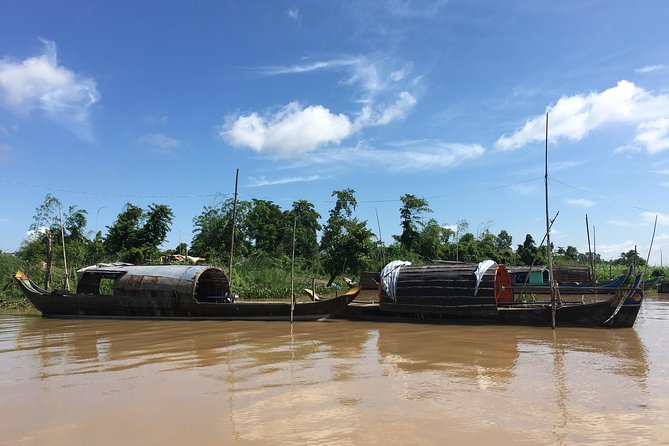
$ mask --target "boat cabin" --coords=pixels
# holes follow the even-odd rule
[[[383,286],[381,297],[381,309],[391,311],[408,311],[438,313],[444,311],[452,312],[454,308],[465,313],[492,312],[497,311],[498,304],[513,302],[513,288],[509,274],[505,266],[489,260],[476,264],[433,264],[418,266],[401,266],[395,269],[393,273],[384,269],[381,275]],[[391,283],[387,280],[394,275],[395,279]]]
[[[184,302],[193,299],[198,302],[217,302],[229,299],[230,289],[228,280],[224,272],[217,267],[194,265],[141,265],[119,264],[100,264],[77,270],[78,284],[76,294],[109,295],[119,297],[136,297],[174,299]]]

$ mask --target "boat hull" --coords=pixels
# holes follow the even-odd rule
[[[28,296],[34,307],[47,317],[99,318],[103,317],[120,318],[138,318],[231,320],[291,320],[291,304],[282,302],[193,303],[177,305],[165,301],[118,297],[50,294]],[[296,303],[292,316],[292,320],[316,320],[328,317],[333,313],[342,311],[354,299],[356,295],[343,295],[335,298],[317,302]]]
[[[550,305],[535,305],[507,307],[501,307],[491,311],[467,311],[462,308],[427,308],[423,309],[409,308],[390,308],[386,305],[382,306],[376,303],[353,302],[340,313],[334,316],[341,319],[392,322],[409,322],[447,324],[483,324],[506,325],[537,326],[551,327],[552,323],[552,311]],[[556,309],[556,327],[589,327],[628,328],[633,326],[640,309],[640,301],[622,305],[615,316],[609,320],[616,308],[608,301],[585,304],[566,304]]]

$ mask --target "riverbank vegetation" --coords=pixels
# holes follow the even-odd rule
[[[124,262],[137,264],[160,263],[177,258],[190,259],[201,257],[209,264],[218,266],[228,272],[234,231],[234,248],[232,270],[232,289],[241,297],[275,298],[289,296],[291,288],[291,260],[294,246],[296,290],[316,286],[318,293],[328,295],[345,286],[341,277],[358,278],[361,271],[379,271],[389,260],[400,259],[421,263],[436,261],[454,261],[477,262],[487,258],[509,265],[546,265],[546,249],[529,233],[515,248],[512,238],[504,228],[497,235],[489,231],[490,223],[475,234],[469,230],[469,222],[461,220],[451,227],[427,216],[431,211],[427,200],[410,194],[400,196],[399,221],[402,232],[387,246],[370,228],[369,223],[356,217],[357,202],[354,189],[333,191],[334,204],[324,222],[312,203],[305,200],[295,201],[289,209],[282,209],[272,201],[256,199],[234,203],[231,198],[217,205],[206,206],[201,213],[193,218],[194,232],[190,245],[182,243],[170,249],[163,247],[174,216],[169,205],[153,204],[143,209],[129,202],[105,232],[88,230],[88,212],[73,205],[65,208],[58,198],[49,193],[37,208],[27,238],[16,253],[0,253],[0,306],[21,307],[27,304],[13,284],[12,276],[19,269],[25,271],[32,280],[46,288],[65,288],[67,279],[70,289],[76,287],[76,269],[99,263]],[[622,273],[630,263],[643,268],[646,262],[633,250],[621,254],[616,260],[604,262],[597,253],[581,253],[573,246],[553,247],[554,263],[558,265],[594,265],[597,280],[605,280]],[[661,275],[669,278],[669,268],[646,268],[646,277]]]

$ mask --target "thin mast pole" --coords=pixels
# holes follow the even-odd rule
[[[548,190],[548,113],[546,113],[545,148],[545,206],[546,228],[547,256],[549,273],[550,273],[551,311],[551,325],[552,329],[555,329],[556,323],[556,301],[554,279],[553,274],[552,253],[550,237],[549,199]]]
[[[381,229],[378,214],[378,210],[379,209],[375,208],[376,217],[378,229],[379,237],[379,241],[381,246],[382,260],[384,266],[386,264],[385,259],[385,251],[381,233]]]
[[[65,276],[64,287],[66,292],[69,291],[69,277],[67,263],[64,235],[63,219],[62,212],[62,207],[59,207],[60,223],[61,233],[61,237],[63,253]]]
[[[658,216],[656,215],[653,232],[650,245],[649,250],[646,261],[646,264],[643,273],[644,276],[648,266],[653,244],[655,235]]]
[[[293,231],[292,245],[291,266],[291,311],[290,320],[291,324],[293,323],[295,306],[296,302],[294,290],[294,275],[295,257],[296,235],[296,223],[297,219],[295,216],[294,220]]]
[[[231,288],[232,286],[232,275],[233,257],[235,236],[236,218],[237,203],[238,189],[238,183],[239,169],[236,169],[235,188],[233,203],[232,229],[231,240],[230,254],[229,269],[229,282]]]
[[[586,212],[586,230],[588,246],[588,251],[590,263],[590,280],[594,287],[595,281],[595,275],[593,259],[593,254],[590,241],[590,237],[588,217],[588,216]]]

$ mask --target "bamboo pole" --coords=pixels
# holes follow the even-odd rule
[[[593,254],[590,241],[590,237],[588,217],[587,212],[586,215],[586,230],[588,246],[588,251],[590,263],[590,280],[593,286],[595,285],[595,275],[593,259]]]
[[[656,215],[653,232],[649,249],[647,257],[646,262],[642,276],[642,277],[645,276],[646,271],[648,267],[653,244],[655,235],[658,217],[657,215]]]
[[[551,325],[552,329],[555,329],[556,323],[556,307],[555,284],[553,274],[552,255],[552,251],[550,237],[550,229],[551,229],[549,213],[548,175],[548,125],[549,121],[548,117],[548,113],[546,113],[545,146],[545,206],[546,230],[547,253],[548,267],[550,275],[551,311]]]
[[[68,271],[66,253],[64,235],[64,231],[62,211],[62,207],[59,207],[60,225],[61,233],[61,237],[63,253],[64,264],[65,274],[64,287],[66,292],[70,291],[69,290],[69,275]]]
[[[230,256],[229,267],[229,273],[228,278],[230,287],[232,290],[232,270],[233,262],[234,244],[235,238],[236,216],[237,205],[238,187],[238,183],[239,169],[236,169],[235,188],[233,203],[232,229],[231,238]]]
[[[296,225],[297,219],[295,216],[293,227],[292,247],[291,264],[291,311],[290,320],[291,324],[293,323],[295,306],[296,302],[294,290],[294,271],[295,257],[296,235]]]
[[[376,207],[375,209],[377,224],[378,228],[379,238],[381,249],[382,259],[383,265],[384,267],[386,263],[385,260],[385,249],[384,244],[382,239],[381,230],[378,214],[378,210]]]

